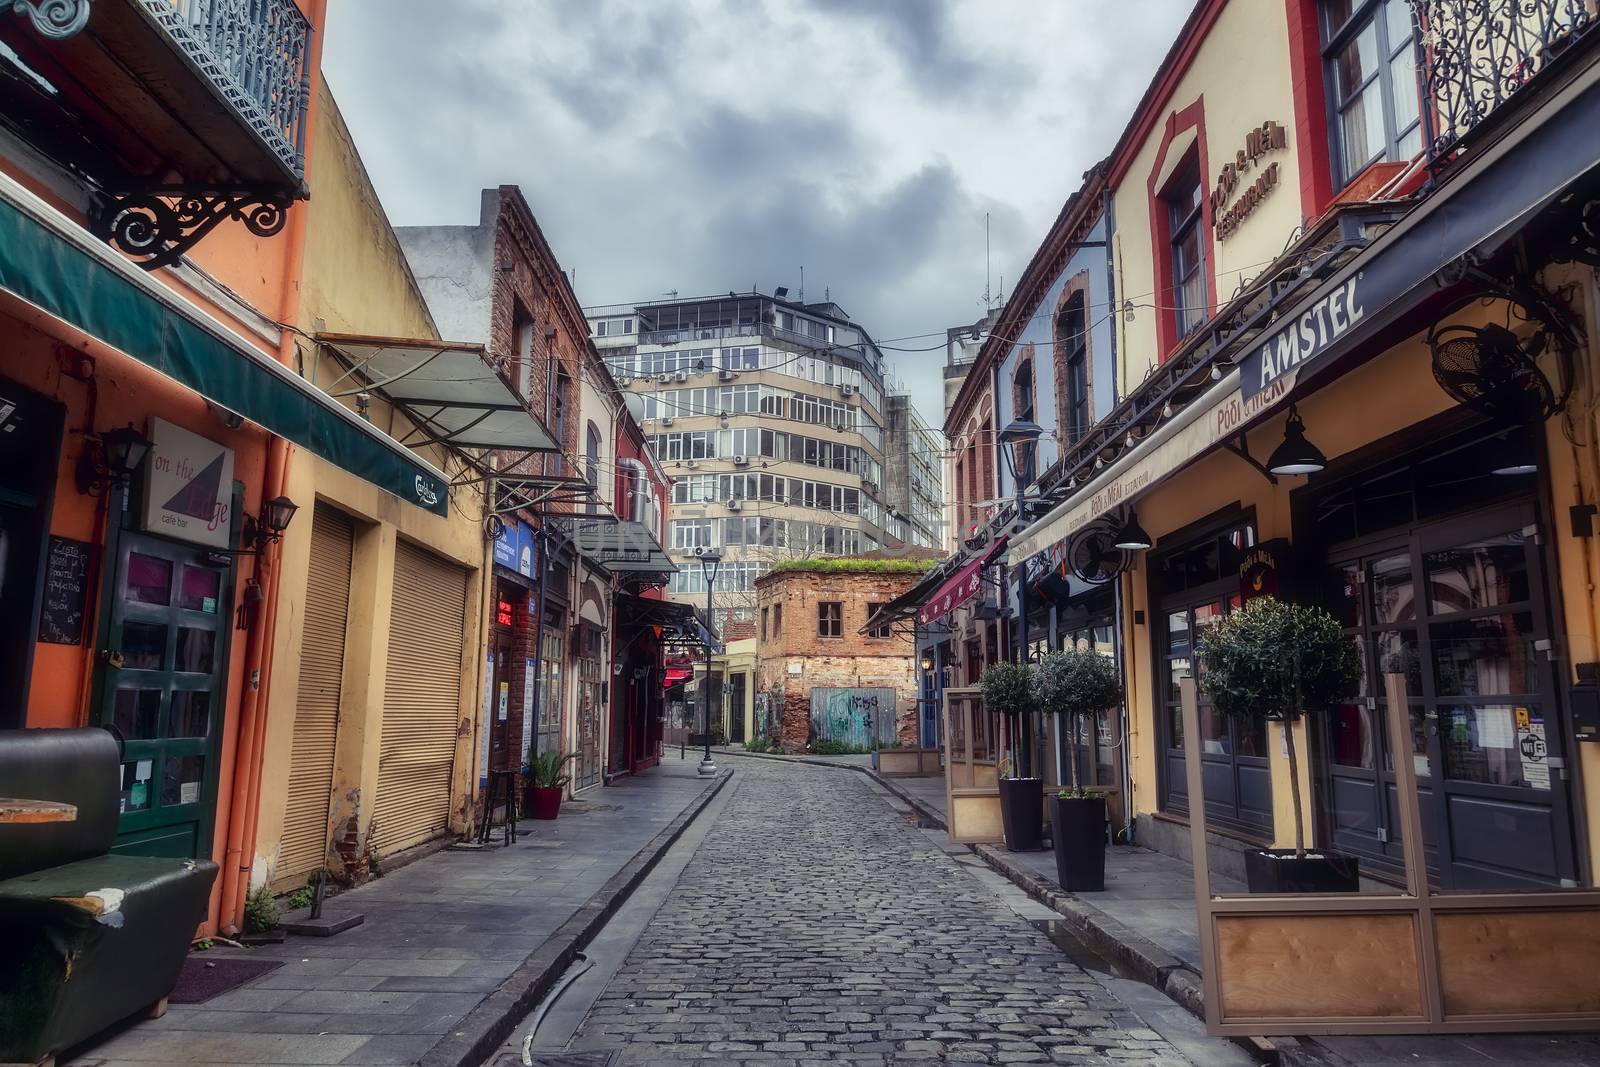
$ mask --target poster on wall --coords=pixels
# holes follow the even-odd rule
[[[234,452],[224,446],[155,417],[151,419],[151,448],[146,463],[142,520],[145,531],[221,549],[228,546],[234,476]]]
[[[495,656],[493,652],[489,652],[486,657],[482,702],[482,728],[480,738],[480,787],[487,785],[491,737],[490,731],[494,707],[494,678]]]
[[[523,696],[523,728],[521,750],[521,765],[528,765],[532,743],[535,714],[534,709],[534,691],[536,679],[536,665],[534,659],[526,658],[525,665]]]

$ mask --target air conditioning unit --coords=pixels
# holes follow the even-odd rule
[[[721,370],[719,373],[719,381],[726,382],[734,380],[737,376],[737,374],[730,370]]]
[[[693,469],[698,467],[698,461],[693,459],[684,461],[684,465],[688,468]]]
[[[661,384],[667,384],[671,382],[671,376],[667,374],[660,374],[657,380]]]
[[[632,384],[633,378],[629,375],[619,375],[616,379],[618,386],[627,386]]]
[[[736,498],[732,498],[727,501],[725,506],[728,511],[738,511],[742,510],[742,501]]]
[[[671,427],[674,423],[674,419],[671,417],[664,417],[660,420],[662,427]]]
[[[857,391],[855,386],[851,384],[840,384],[838,388],[841,395],[847,397],[855,395]]]
[[[873,481],[869,479],[864,479],[862,483],[863,490],[876,495],[879,491],[879,486]]]
[[[748,457],[744,455],[734,455],[731,460],[736,467],[743,467],[748,465],[749,461]]]
[[[684,383],[688,381],[688,374],[684,371],[678,371],[676,374],[676,381],[680,383]]]

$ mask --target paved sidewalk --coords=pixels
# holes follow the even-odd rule
[[[130,1063],[197,1064],[415,1064],[469,1015],[662,831],[712,786],[695,775],[696,758],[682,762],[671,752],[660,767],[565,803],[557,822],[522,822],[517,844],[474,852],[440,851],[328,901],[324,915],[363,913],[365,924],[331,938],[296,938],[252,950],[212,949],[205,958],[246,955],[284,959],[284,966],[200,1005],[173,1005],[165,1017],[137,1024],[66,1062],[82,1066]]]
[[[1201,965],[1191,866],[1186,861],[1144,848],[1113,845],[1108,851],[1105,892],[1076,894],[1059,890],[1052,852],[1013,853],[999,845],[979,845],[973,850],[1020,886],[1066,915],[1096,950],[1126,966],[1196,1014],[1203,1015],[1199,977]],[[1338,1067],[1409,1064],[1413,1067],[1450,1067],[1549,1064],[1565,1067],[1600,1067],[1600,1035],[1466,1035],[1301,1038],[1299,1049],[1284,1048],[1283,1063]],[[944,825],[948,813],[943,778],[883,779],[878,780],[918,808],[925,819]],[[1243,883],[1213,873],[1213,890],[1224,893],[1245,892]]]

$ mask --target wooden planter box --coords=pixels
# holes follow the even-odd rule
[[[877,751],[878,773],[885,777],[914,777],[937,776],[942,770],[939,748],[882,748]]]

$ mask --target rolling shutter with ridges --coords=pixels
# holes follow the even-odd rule
[[[319,502],[314,511],[287,803],[274,884],[298,883],[325,862],[328,842],[328,814],[335,767],[336,741],[347,628],[354,527],[349,517]]]
[[[467,572],[403,541],[396,548],[377,800],[371,840],[381,855],[398,851],[444,831],[448,824],[457,730],[465,623]]]

